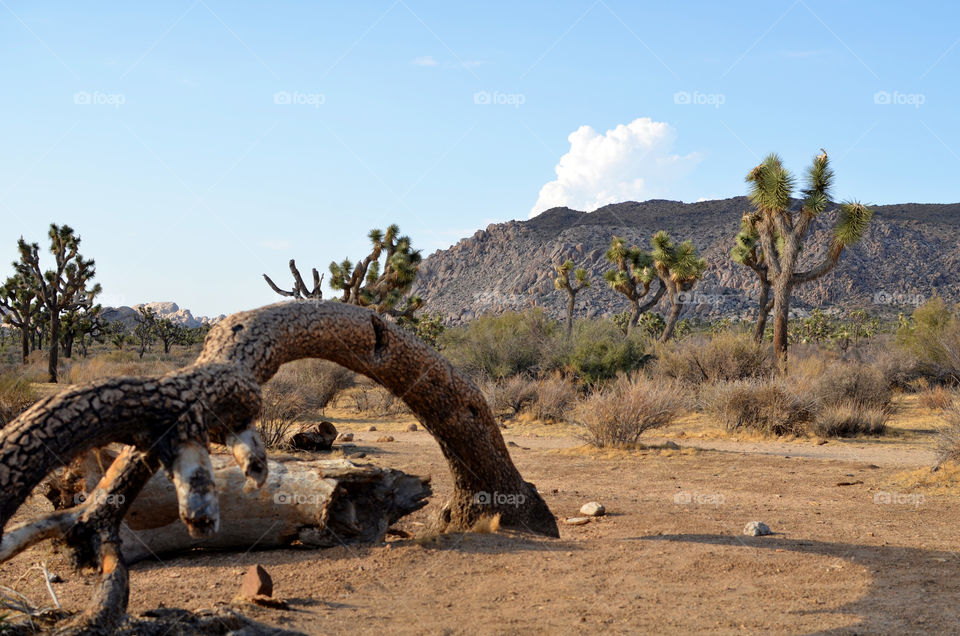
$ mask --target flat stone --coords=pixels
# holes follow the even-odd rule
[[[591,517],[573,517],[565,519],[564,523],[575,526],[584,525],[591,521]]]

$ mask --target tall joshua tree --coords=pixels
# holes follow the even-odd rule
[[[665,342],[671,338],[684,305],[684,294],[689,292],[701,277],[706,267],[706,260],[700,258],[692,241],[688,240],[676,245],[666,231],[659,231],[651,239],[652,250],[651,254],[653,267],[662,283],[666,287],[671,308],[660,341]]]
[[[750,185],[750,199],[755,208],[757,232],[773,293],[774,339],[774,351],[780,372],[786,372],[788,345],[788,318],[792,290],[797,285],[817,279],[832,270],[837,264],[844,248],[859,241],[872,219],[872,210],[859,202],[845,202],[839,205],[837,217],[832,229],[832,237],[828,248],[820,263],[807,270],[796,271],[802,247],[814,220],[830,206],[830,190],[835,175],[829,165],[827,153],[821,149],[822,153],[815,157],[806,175],[806,186],[798,209],[791,209],[791,197],[794,187],[794,176],[783,167],[779,156],[771,154],[747,175],[746,180]]]
[[[756,275],[760,284],[760,289],[758,301],[758,314],[754,332],[754,338],[757,343],[762,342],[766,327],[767,318],[773,307],[773,300],[770,294],[771,286],[768,269],[761,246],[757,226],[760,215],[755,212],[744,214],[741,223],[741,230],[735,238],[735,245],[731,252],[731,257],[734,261],[750,268]]]
[[[399,226],[389,225],[385,232],[378,229],[371,230],[368,235],[372,248],[369,254],[354,266],[348,258],[340,263],[331,262],[329,268],[331,275],[330,286],[335,290],[342,291],[341,302],[371,307],[379,313],[384,313],[399,319],[413,320],[413,313],[422,307],[422,301],[418,296],[407,297],[401,309],[398,306],[413,284],[421,261],[420,251],[412,249],[410,237],[399,235]],[[385,260],[381,269],[381,257]]]
[[[34,327],[40,312],[41,306],[37,297],[36,286],[32,284],[19,273],[9,277],[0,289],[0,306],[4,311],[3,320],[20,331],[22,351],[22,362],[26,363],[29,356]]]
[[[622,238],[614,236],[606,255],[607,260],[617,267],[605,272],[604,277],[611,288],[625,295],[631,304],[631,313],[627,326],[627,335],[631,334],[638,321],[641,314],[656,305],[667,289],[662,281],[652,298],[641,304],[641,300],[648,296],[651,285],[658,277],[653,267],[653,257],[639,247],[627,247]]]
[[[19,274],[36,286],[37,297],[48,314],[48,373],[50,382],[56,383],[61,327],[60,322],[61,314],[83,304],[101,292],[99,283],[88,289],[87,285],[95,276],[95,261],[84,259],[79,253],[80,238],[70,226],[51,224],[48,234],[50,241],[50,252],[55,256],[55,268],[44,272],[41,268],[39,258],[39,247],[37,243],[28,243],[21,237],[17,244],[21,260],[14,265]]]
[[[574,264],[572,260],[567,260],[561,264],[555,266],[557,275],[554,281],[556,289],[566,291],[568,298],[566,312],[566,336],[568,340],[571,338],[573,325],[573,314],[575,307],[576,297],[579,292],[591,285],[587,270],[583,268],[578,268],[574,271]],[[570,277],[571,271],[574,275],[575,282],[571,284]]]

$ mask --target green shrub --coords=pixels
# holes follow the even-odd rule
[[[567,349],[564,358],[565,366],[575,373],[587,383],[592,385],[602,381],[611,379],[622,373],[629,373],[641,368],[649,358],[647,337],[640,333],[627,336],[611,321],[607,320],[578,321],[575,327],[573,338]]]
[[[472,377],[503,378],[521,373],[536,376],[549,371],[557,362],[557,353],[562,341],[562,330],[557,322],[547,317],[541,309],[535,309],[523,312],[508,312],[498,316],[482,315],[465,326],[448,329],[439,337],[439,344],[447,358],[458,368]]]
[[[960,378],[960,320],[957,315],[957,308],[949,306],[942,298],[935,297],[915,309],[910,320],[897,331],[896,342],[899,347],[916,358],[919,373],[934,380],[957,382]]]
[[[593,392],[576,407],[574,419],[583,428],[585,436],[590,443],[598,447],[627,447],[636,444],[641,435],[646,431],[666,426],[676,418],[682,409],[682,399],[675,386],[637,375],[630,377],[624,375],[603,389]]]

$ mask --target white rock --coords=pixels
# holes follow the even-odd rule
[[[772,534],[771,529],[765,523],[758,521],[752,521],[746,525],[742,533],[749,536],[764,536]]]
[[[601,503],[594,501],[583,504],[580,510],[580,514],[589,517],[597,517],[605,515],[605,508]]]

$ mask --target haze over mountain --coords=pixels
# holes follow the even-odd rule
[[[663,228],[677,240],[691,239],[709,265],[683,316],[748,318],[754,316],[758,286],[753,272],[731,260],[729,255],[743,212],[751,208],[745,196],[686,204],[678,201],[654,200],[607,205],[590,213],[555,207],[529,220],[493,224],[445,250],[437,251],[422,262],[414,291],[425,299],[425,311],[441,313],[456,324],[484,312],[498,313],[537,305],[558,317],[563,315],[566,295],[553,289],[554,265],[568,258],[591,273],[593,285],[578,296],[577,311],[579,316],[613,315],[629,308],[623,296],[609,289],[601,274],[611,267],[604,255],[614,234],[648,250],[651,235]],[[910,312],[917,303],[937,293],[952,302],[960,301],[960,204],[906,204],[875,206],[874,222],[860,243],[845,251],[837,268],[822,278],[796,288],[792,307],[801,315],[816,307],[867,308],[879,313]],[[806,243],[804,264],[818,263],[828,243],[833,217],[829,212],[817,221]]]

